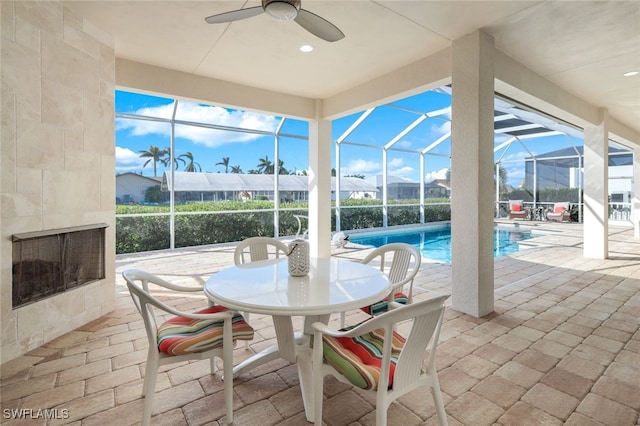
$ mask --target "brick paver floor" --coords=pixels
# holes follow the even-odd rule
[[[585,259],[582,255],[582,226],[575,224],[533,224],[545,234],[531,241],[531,248],[495,260],[495,312],[478,319],[447,308],[437,359],[438,372],[450,425],[590,425],[640,426],[640,243],[629,228],[610,227],[609,260]],[[2,424],[31,425],[58,424],[123,426],[140,422],[143,404],[141,397],[147,342],[142,323],[119,273],[126,268],[142,268],[175,282],[204,284],[208,277],[232,263],[233,246],[217,246],[117,257],[116,311],[1,366]],[[208,361],[169,365],[160,369],[156,390],[152,423],[159,425],[225,425],[222,385],[219,373],[210,374]],[[234,382],[235,425],[306,425],[295,365],[279,359],[240,376]],[[327,377],[325,384],[324,423],[329,426],[375,424],[374,399]],[[388,410],[389,425],[427,425],[438,424],[429,391],[420,388],[396,401]],[[451,291],[451,266],[425,260],[415,283],[416,299]],[[257,333],[247,350],[242,343],[234,351],[236,363],[269,346],[275,337],[270,317],[252,314],[250,320]],[[349,245],[335,255],[358,259],[367,251]],[[201,295],[194,300],[174,300],[175,306],[193,308],[207,303]],[[40,409],[58,419],[12,419],[16,413],[37,418]],[[348,323],[358,320],[361,313],[353,312],[347,316]]]

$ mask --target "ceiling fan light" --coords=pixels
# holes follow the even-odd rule
[[[288,2],[282,1],[273,1],[265,6],[265,12],[275,19],[282,21],[287,21],[296,18],[298,13],[298,9],[292,4]]]

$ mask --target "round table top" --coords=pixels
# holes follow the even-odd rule
[[[229,267],[213,275],[204,286],[205,295],[215,302],[235,310],[273,315],[322,315],[355,309],[375,303],[388,295],[392,288],[388,278],[377,268],[357,262],[339,258],[311,259],[309,275],[301,277],[289,276],[287,258],[254,262]]]

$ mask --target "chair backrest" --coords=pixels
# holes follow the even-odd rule
[[[412,283],[421,265],[421,253],[416,247],[406,243],[390,243],[377,248],[367,255],[361,262],[367,264],[375,260],[379,261],[379,267],[382,272],[386,274],[395,290],[402,288],[405,284],[410,283],[409,297],[411,298],[412,292]]]
[[[558,203],[554,203],[553,210],[553,212],[557,212],[555,211],[559,208],[564,208],[564,212],[568,212],[570,207],[570,202],[556,202]]]
[[[274,238],[266,237],[251,237],[240,242],[236,247],[234,254],[234,261],[236,265],[262,260],[267,260],[272,256],[276,258],[287,255],[288,251],[288,246],[281,241]]]
[[[523,200],[509,200],[509,209],[510,211],[513,210],[513,206],[516,205],[524,206],[523,205]]]
[[[429,358],[426,365],[426,371],[429,375],[435,372],[435,354],[445,310],[444,302],[448,299],[449,295],[443,295],[432,299],[416,303],[400,308],[400,313],[394,316],[394,309],[386,320],[394,324],[410,319],[414,319],[410,331],[396,364],[394,379],[394,390],[410,387],[422,373],[424,366],[423,362],[426,349],[430,348]]]

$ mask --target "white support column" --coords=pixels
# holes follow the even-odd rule
[[[608,133],[607,124],[608,114],[606,110],[602,110],[600,116],[600,123],[585,127],[584,132],[584,201],[583,252],[585,257],[589,258],[604,259],[608,257]]]
[[[331,254],[331,132],[331,120],[317,119],[309,122],[309,213],[308,229],[311,257],[328,258]],[[321,106],[319,100],[315,111],[320,111]]]
[[[387,228],[388,224],[388,160],[388,156],[387,149],[382,149],[382,185],[383,189],[382,198],[382,203],[383,221],[382,226]]]
[[[476,317],[481,317],[492,312],[494,307],[493,211],[494,187],[493,182],[494,162],[493,156],[494,134],[494,38],[482,31],[477,31],[452,42],[453,63],[452,70],[452,167],[451,171],[452,199],[452,308]]]
[[[632,192],[633,196],[631,202],[633,203],[632,208],[632,217],[634,229],[634,234],[635,238],[640,238],[640,146],[635,146],[633,153],[633,169]]]
[[[425,223],[425,195],[424,197],[425,189],[425,159],[426,155],[422,152],[420,155],[419,173],[420,179],[419,191],[420,190],[419,200],[420,204],[420,223],[423,224]]]

